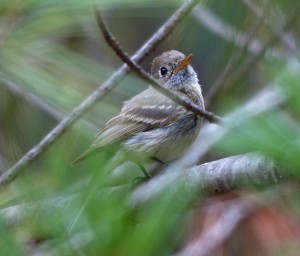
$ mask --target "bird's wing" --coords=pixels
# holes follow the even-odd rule
[[[125,140],[130,137],[138,133],[150,130],[155,128],[168,126],[174,123],[184,116],[187,112],[184,108],[177,105],[170,101],[170,104],[146,105],[139,108],[131,108],[125,111],[123,111],[117,116],[109,121],[101,131],[97,135],[92,147],[98,148],[106,145]]]
[[[142,132],[151,129],[150,125],[140,122],[132,122],[128,120],[124,120],[122,117],[118,116],[114,118],[116,122],[119,118],[118,122],[112,125],[106,124],[106,126],[99,132],[94,141],[91,147],[96,148],[103,147],[103,146],[119,142],[124,140],[131,136],[132,136],[140,132]]]
[[[105,126],[97,135],[92,147],[98,148],[106,145],[125,140],[130,137],[138,133],[150,130],[155,128],[168,126],[174,123],[183,117],[188,111],[163,95],[157,92],[152,88],[149,89],[134,97],[129,101],[125,103],[120,114],[109,121]]]
[[[97,134],[95,139],[90,148],[83,153],[74,163],[79,162],[87,156],[97,152],[101,147],[126,140],[130,137],[142,132],[161,127],[165,127],[174,123],[183,117],[188,111],[184,108],[178,105],[171,100],[160,94],[154,93],[146,93],[147,89],[145,92],[133,97],[130,101],[126,102],[120,114],[108,121],[104,128]]]

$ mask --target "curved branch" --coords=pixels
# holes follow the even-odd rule
[[[101,12],[98,9],[96,12],[97,21],[100,28],[108,44],[125,63],[139,76],[145,81],[150,83],[154,88],[174,101],[179,104],[183,106],[187,109],[204,118],[210,122],[215,123],[220,123],[223,119],[211,112],[206,111],[195,104],[187,100],[180,97],[175,93],[165,88],[163,85],[153,78],[147,73],[138,65],[132,60],[130,58],[128,54],[122,49],[117,41],[111,33],[108,28],[102,16]]]

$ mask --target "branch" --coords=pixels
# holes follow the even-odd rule
[[[145,81],[150,83],[154,88],[174,101],[179,104],[183,106],[187,109],[204,118],[210,122],[219,123],[223,120],[218,116],[211,112],[206,111],[195,104],[181,97],[174,92],[167,89],[160,83],[143,70],[143,69],[132,60],[131,60],[129,55],[121,48],[115,37],[111,34],[101,13],[98,9],[96,12],[96,16],[98,24],[108,44],[115,52],[133,71]]]
[[[131,198],[131,203],[135,205],[146,202],[157,195],[170,184],[172,184],[171,188],[177,193],[179,201],[181,194],[185,200],[187,194],[191,195],[198,191],[202,194],[207,194],[222,193],[240,187],[249,187],[258,186],[260,187],[277,184],[278,180],[282,180],[284,176],[284,170],[271,160],[257,154],[251,153],[242,155],[233,156],[196,166],[177,172],[170,171],[162,175],[152,179],[146,184],[139,187],[135,190]]]
[[[3,174],[0,177],[0,188],[12,181],[27,167],[51,145],[65,132],[86,112],[94,106],[98,100],[99,100],[104,96],[120,82],[131,70],[125,64],[120,68],[106,81],[100,86],[65,118],[51,131],[34,147],[25,154],[22,158]],[[132,59],[138,63],[145,59],[153,49],[167,37],[178,23],[184,19],[187,15],[200,0],[191,0],[185,2],[159,29],[134,55]]]
[[[197,196],[196,190],[200,194],[206,193],[213,194],[227,191],[239,187],[267,186],[277,184],[279,180],[283,181],[284,174],[284,170],[272,161],[256,154],[245,154],[243,155],[233,156],[186,169],[181,169],[180,175],[174,176],[173,172],[168,173],[168,177],[164,176],[163,177],[154,178],[144,186],[138,187],[133,193],[130,199],[130,203],[134,208],[137,204],[145,202],[160,192],[162,188],[166,188],[165,184],[172,178],[172,187],[178,196],[178,200],[186,200],[187,192]],[[78,198],[79,194],[69,195],[41,201],[37,203],[23,203],[19,205],[9,206],[0,210],[0,216],[12,224],[20,221],[25,217],[27,212],[32,212],[32,208],[42,211],[65,209],[66,205],[71,203]],[[131,184],[105,189],[99,190],[99,196],[107,197],[112,195],[117,196],[128,192],[131,188]],[[163,184],[158,180],[164,178],[165,183]],[[183,185],[178,185],[178,181],[182,181]]]

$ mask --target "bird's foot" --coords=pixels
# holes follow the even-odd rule
[[[147,175],[138,177],[135,177],[132,182],[133,187],[134,186],[137,186],[141,184],[150,180],[151,178],[151,177],[148,173]]]

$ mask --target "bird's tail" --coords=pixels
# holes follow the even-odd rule
[[[95,154],[98,150],[94,148],[90,148],[86,150],[78,157],[72,162],[72,165],[74,165],[91,156]]]

